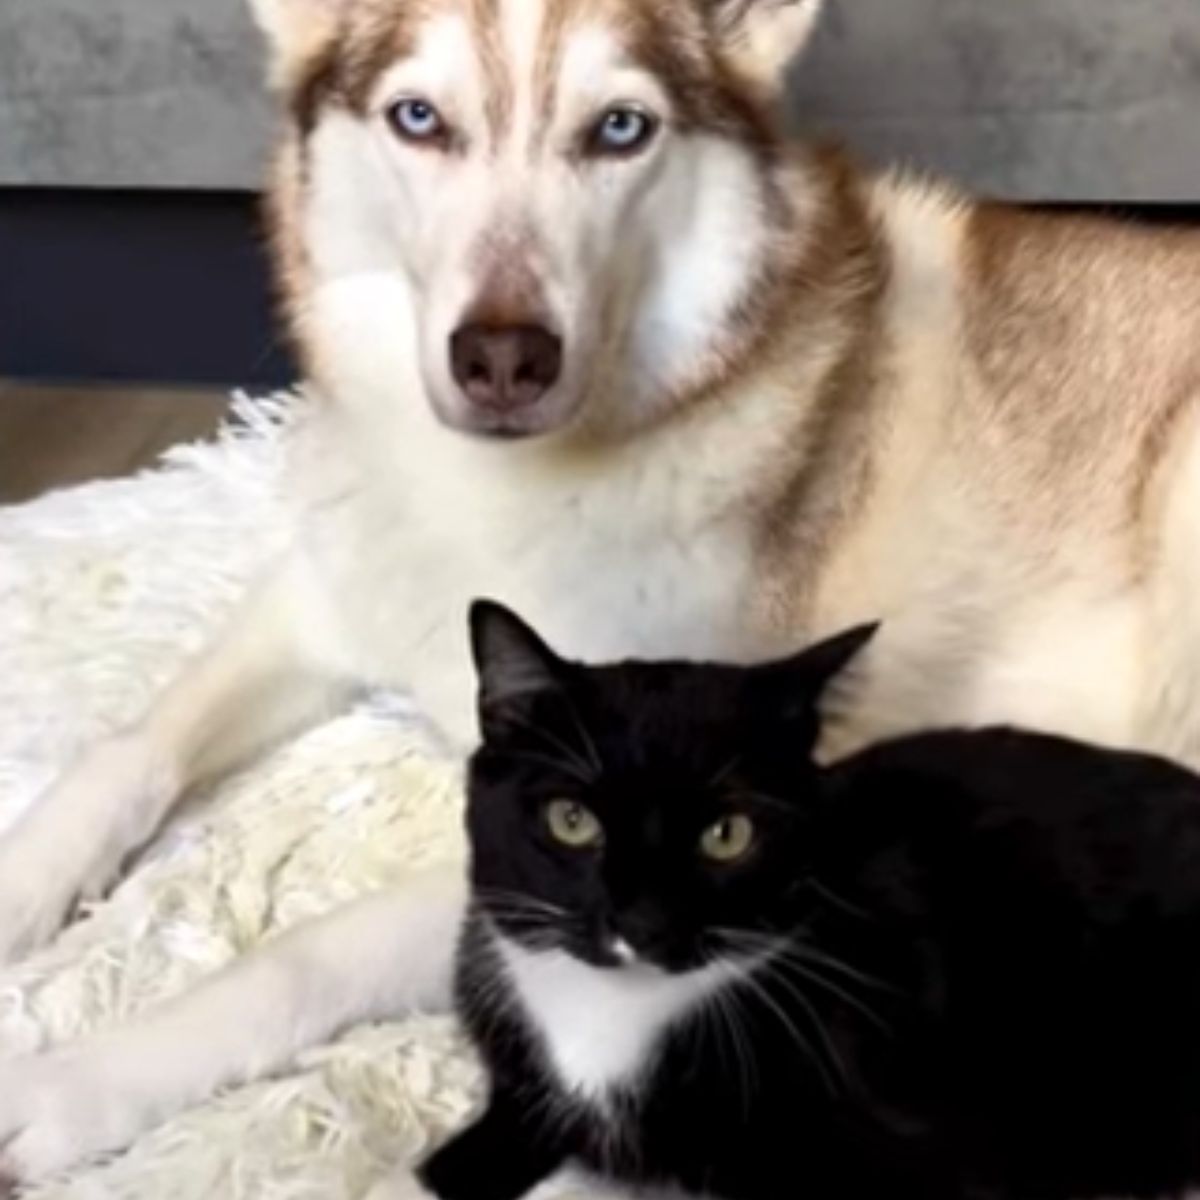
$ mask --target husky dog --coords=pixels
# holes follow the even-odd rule
[[[499,595],[579,658],[696,657],[757,661],[859,622],[883,620],[882,632],[826,706],[826,757],[917,726],[1006,722],[1200,760],[1200,234],[1025,213],[890,176],[863,176],[835,152],[786,140],[779,111],[785,69],[817,21],[820,0],[254,0],[287,116],[269,203],[278,275],[292,332],[321,403],[291,464],[297,536],[223,632],[135,726],[91,750],[0,842],[0,961],[15,958],[52,935],[78,896],[102,890],[188,787],[311,721],[361,683],[405,684],[439,725],[461,740],[472,715],[470,669],[460,622],[472,595]],[[142,1025],[0,1070],[0,1137],[8,1173],[28,1179],[131,1138],[148,1122],[224,1081],[283,1061],[305,1040],[416,999],[448,999],[452,937],[426,937],[430,922],[457,925],[462,884],[448,879],[418,913],[410,895],[381,896],[279,944]]]

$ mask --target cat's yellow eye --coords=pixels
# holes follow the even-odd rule
[[[705,830],[700,839],[700,851],[706,858],[720,863],[732,863],[744,858],[754,844],[755,832],[753,822],[745,814],[735,813],[723,817]]]
[[[603,828],[599,820],[591,810],[577,801],[559,799],[550,802],[544,810],[547,827],[554,838],[562,844],[575,849],[593,848],[603,842]]]

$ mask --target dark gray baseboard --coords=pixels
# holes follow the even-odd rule
[[[176,383],[225,386],[273,386],[293,380],[295,373],[274,314],[256,195],[248,193],[0,189],[0,376],[25,380]],[[1200,222],[1200,204],[1111,208],[1122,216],[1161,222]]]
[[[0,376],[30,380],[172,382],[209,385],[277,385],[295,376],[273,310],[257,197],[248,193],[165,192],[13,189],[0,192]]]

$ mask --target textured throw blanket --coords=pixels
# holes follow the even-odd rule
[[[458,768],[438,754],[399,695],[364,695],[356,708],[284,746],[191,805],[134,862],[120,888],[36,957],[0,973],[0,1058],[67,1041],[81,1033],[130,1018],[286,927],[422,867],[462,855]],[[285,537],[285,515],[277,493],[287,432],[301,400],[242,401],[218,444],[178,448],[159,469],[132,479],[93,484],[0,512],[0,828],[8,824],[86,741],[133,718],[235,601],[245,580]],[[356,1196],[385,1165],[418,1151],[459,1122],[478,1096],[479,1074],[450,1018],[420,1015],[391,1025],[358,1029],[302,1055],[282,1077],[229,1091],[151,1131],[126,1153],[29,1190],[37,1200],[213,1200],[338,1200]]]

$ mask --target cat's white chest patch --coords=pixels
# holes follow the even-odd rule
[[[559,950],[532,951],[501,937],[500,952],[528,1019],[542,1036],[546,1053],[564,1088],[588,1100],[599,1101],[613,1088],[632,1085],[650,1063],[666,1033],[739,973],[732,963],[715,963],[696,971],[673,975],[639,962],[611,969],[595,968]]]

